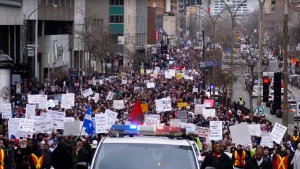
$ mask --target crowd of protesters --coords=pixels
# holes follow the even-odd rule
[[[175,49],[169,52],[176,59],[166,68],[161,68],[166,71],[170,68],[177,68],[193,79],[188,79],[182,78],[178,79],[174,77],[170,79],[165,78],[163,73],[154,78],[151,74],[136,72],[124,72],[121,76],[117,75],[109,79],[106,78],[105,74],[97,74],[97,78],[104,79],[101,84],[98,82],[92,85],[81,85],[76,89],[68,87],[70,82],[67,79],[43,82],[39,83],[32,81],[30,94],[56,94],[66,92],[75,92],[75,105],[70,109],[64,109],[57,105],[53,110],[65,111],[67,117],[74,117],[75,120],[84,120],[87,105],[91,108],[93,116],[96,114],[105,112],[106,108],[112,110],[118,113],[116,124],[126,124],[129,120],[129,115],[134,105],[137,100],[148,104],[148,114],[157,114],[155,107],[155,100],[163,98],[170,97],[172,104],[172,110],[167,112],[160,113],[160,122],[167,126],[170,125],[170,120],[176,118],[178,110],[187,110],[188,116],[187,122],[195,124],[198,126],[208,127],[210,121],[223,121],[223,140],[220,142],[206,142],[206,138],[200,138],[202,145],[200,149],[205,159],[200,169],[210,166],[219,169],[241,168],[250,169],[269,169],[273,168],[280,157],[288,157],[288,168],[300,169],[300,149],[298,133],[298,128],[294,127],[294,133],[291,137],[296,136],[298,139],[284,138],[281,145],[274,143],[274,147],[259,147],[261,137],[252,137],[252,144],[248,145],[235,145],[231,138],[230,133],[229,126],[244,122],[251,124],[259,124],[268,131],[272,131],[272,123],[263,117],[258,117],[252,118],[239,110],[234,110],[230,103],[229,105],[215,104],[216,113],[215,117],[204,118],[201,114],[194,115],[194,110],[195,104],[203,104],[204,99],[208,98],[204,89],[202,71],[199,66],[198,60],[194,59],[188,50],[183,53]],[[3,120],[2,131],[2,135],[0,135],[0,147],[5,153],[4,165],[6,169],[28,169],[28,165],[32,169],[37,168],[37,163],[34,156],[43,157],[42,167],[48,169],[52,167],[56,169],[70,169],[80,162],[90,163],[97,145],[106,134],[97,134],[93,137],[83,136],[62,135],[63,131],[59,130],[51,133],[35,133],[32,138],[17,138],[13,135],[8,135],[8,125],[7,120]],[[12,109],[13,118],[25,118],[26,100]],[[120,110],[114,109],[112,100],[107,100],[106,97],[110,91],[115,93],[114,100],[124,100],[125,108]],[[97,102],[92,97],[83,97],[80,91],[90,87],[95,93],[99,93],[99,98]],[[155,88],[147,88],[145,81],[155,81]],[[178,102],[187,102],[187,106],[180,108],[176,107]],[[82,82],[89,77],[80,75],[77,82]],[[191,139],[199,136],[189,133],[184,137]],[[127,78],[127,84],[122,84],[122,78]],[[47,112],[44,110],[36,110],[37,116],[41,112]],[[95,75],[91,75],[89,79],[96,79]],[[230,159],[224,152],[232,154]],[[193,88],[198,88],[198,92],[193,92]]]

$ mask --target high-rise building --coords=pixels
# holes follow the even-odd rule
[[[235,17],[239,18],[246,14],[247,14],[248,10],[248,2],[243,0],[225,0],[225,3],[221,0],[207,0],[210,2],[209,5],[210,9],[210,13],[213,15],[217,15],[221,12],[222,12],[221,17],[224,17],[229,14],[226,12],[223,13],[224,9],[225,8],[230,7],[231,9],[232,5],[234,7],[234,11],[237,11]],[[227,6],[225,5],[226,2]]]

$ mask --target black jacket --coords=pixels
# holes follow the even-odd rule
[[[233,165],[231,159],[230,160],[229,156],[222,152],[221,156],[218,158],[214,157],[213,154],[214,153],[209,153],[205,158],[202,164],[201,165],[201,169],[205,169],[207,167],[214,167],[216,169],[233,169]]]
[[[266,157],[263,157],[263,160],[261,164],[260,165],[259,167],[255,158],[250,158],[250,159],[246,161],[246,164],[244,169],[273,169],[273,165],[271,161],[271,160]]]

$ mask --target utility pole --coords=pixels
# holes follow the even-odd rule
[[[263,24],[263,9],[265,1],[266,0],[259,0],[260,10],[259,28],[259,60],[258,67],[259,65],[258,80],[258,91],[257,106],[261,106],[261,82],[262,66],[262,42],[263,36],[262,38]]]
[[[287,71],[287,67],[288,65],[287,60],[288,54],[287,50],[288,44],[288,6],[289,0],[285,0],[285,6],[284,23],[284,74],[283,72],[284,78],[284,93],[283,110],[284,114],[283,112],[282,124],[287,127],[288,127],[288,116],[287,109],[288,111],[288,106],[287,99],[288,101],[287,95],[288,89],[288,85],[287,80],[288,82]],[[285,137],[287,137],[288,131],[288,129],[285,134]]]

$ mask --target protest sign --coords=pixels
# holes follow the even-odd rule
[[[146,119],[151,118],[153,118],[157,120],[157,122],[158,120],[160,124],[160,114],[144,114],[144,124],[148,123],[146,121]]]
[[[38,104],[39,102],[40,95],[27,95],[28,99],[28,103],[31,104]]]
[[[211,117],[215,117],[215,109],[203,109],[203,116],[206,118]]]
[[[195,106],[195,110],[194,111],[195,115],[199,114],[203,114],[203,109],[204,111],[205,107],[203,104],[196,104]]]
[[[266,132],[262,132],[261,135],[261,140],[260,145],[262,146],[273,147],[273,138],[271,134],[272,133]]]
[[[75,97],[74,93],[69,93],[65,94],[62,94],[61,103],[61,108],[66,108],[68,109],[72,107],[70,106],[74,106],[75,98]],[[56,106],[57,104],[55,103],[55,99],[54,102]]]
[[[32,133],[36,132],[35,129],[35,120],[23,118],[21,118],[20,121],[19,126],[19,130],[28,132],[32,132]]]
[[[249,124],[248,126],[248,130],[251,136],[261,136],[261,129],[260,124]]]
[[[196,125],[191,123],[180,122],[179,125],[179,127],[184,128],[187,130],[191,131],[195,131],[196,129]]]
[[[39,101],[38,105],[39,109],[48,109],[48,101],[47,100],[48,96],[46,95],[40,95],[39,100]]]
[[[107,114],[96,114],[95,117],[95,132],[98,133],[108,133],[109,128],[108,127],[107,118]]]
[[[65,112],[53,111],[48,111],[47,113],[47,117],[48,119],[52,119],[53,120],[53,124],[55,129],[63,129],[64,125]]]
[[[223,131],[222,130],[222,121],[210,121],[210,140],[212,140],[217,141],[222,140]]]
[[[186,102],[178,102],[177,105],[178,109],[179,108],[187,107],[188,105],[188,103]]]
[[[146,117],[143,124],[144,125],[152,126],[160,124],[160,120],[159,120],[156,118],[150,117]]]
[[[105,112],[107,120],[107,127],[109,130],[114,123],[115,125],[116,118],[117,120],[118,113],[110,110],[108,109],[106,109]]]
[[[209,130],[209,128],[207,127],[202,127],[198,126],[196,127],[197,135],[200,137],[208,138],[210,133]]]
[[[171,99],[169,98],[164,98],[156,100],[155,101],[156,111],[161,112],[167,111],[171,111],[172,109],[171,103]]]
[[[205,99],[204,102],[204,106],[208,108],[210,108],[214,106],[214,100]]]
[[[125,108],[124,101],[122,100],[113,100],[113,108],[118,109],[116,110],[124,109]]]
[[[12,112],[11,103],[2,103],[1,106],[2,119],[8,119],[12,117]]]
[[[107,94],[106,100],[113,100],[113,98],[115,94],[114,92],[109,91],[108,96]]]
[[[148,112],[148,104],[146,102],[145,104],[141,104],[142,112],[144,113]]]
[[[276,123],[275,124],[272,130],[271,134],[273,138],[273,141],[277,143],[277,144],[281,144],[280,143],[287,129],[287,127],[282,125],[283,124]]]
[[[248,124],[246,123],[241,123],[239,124],[238,124],[230,126],[229,127],[232,140],[232,141],[238,145],[238,144],[243,145],[247,145],[252,143],[250,134],[248,130]],[[241,138],[241,133],[243,133],[242,136]]]
[[[68,121],[70,122],[65,122],[64,125],[64,135],[76,135],[78,136],[83,133],[79,133],[81,132],[81,128],[83,124],[83,121]]]
[[[53,121],[49,119],[43,119],[42,121],[37,121],[36,119],[34,123],[35,127],[35,131],[38,132],[50,132],[54,131]]]
[[[149,83],[147,83],[147,88],[155,88],[155,83],[153,82]]]
[[[84,90],[81,92],[84,97],[89,97],[87,96],[93,95],[93,92],[91,88]]]
[[[31,139],[32,137],[32,133],[25,131],[19,130],[20,123],[20,119],[22,118],[10,118],[8,122],[8,132],[9,136],[13,135],[18,139],[20,139],[20,137],[27,138],[29,135]]]
[[[185,110],[181,111],[178,111],[177,114],[177,118],[181,120],[181,122],[187,122],[187,111]]]
[[[25,118],[31,119],[30,118],[30,116],[36,116],[36,111],[35,113],[36,105],[34,104],[26,104],[25,113]]]

